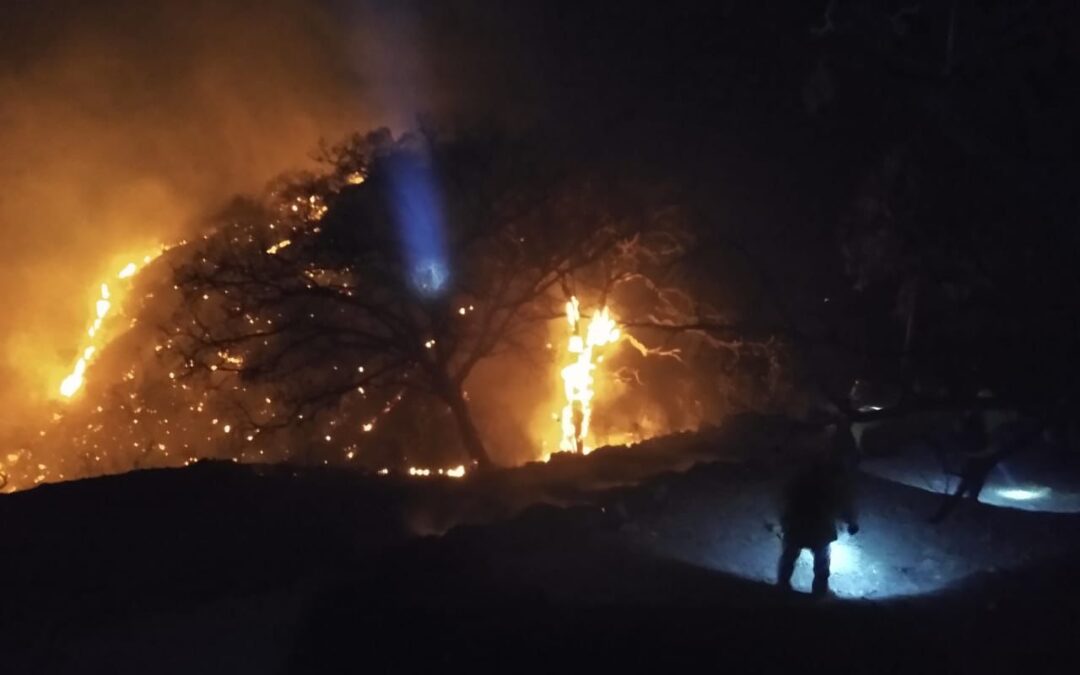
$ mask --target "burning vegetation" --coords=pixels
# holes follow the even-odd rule
[[[708,343],[691,332],[665,330],[695,318],[703,310],[676,287],[672,271],[689,242],[678,213],[665,205],[660,190],[639,190],[636,198],[580,166],[570,173],[534,144],[499,138],[426,134],[394,139],[384,132],[355,137],[323,153],[325,172],[282,178],[261,199],[237,199],[201,235],[128,262],[101,288],[78,359],[58,387],[61,403],[35,439],[5,457],[14,486],[148,466],[187,464],[206,456],[242,462],[286,461],[354,466],[383,474],[461,477],[472,467],[549,457],[553,451],[587,454],[599,443],[626,442],[700,423],[700,413],[673,418],[654,399],[670,397],[662,372],[673,369],[684,376],[683,347]],[[703,392],[691,389],[674,394],[683,409],[701,411]],[[648,317],[631,336],[617,323],[618,314]],[[616,349],[624,339],[635,349]],[[496,370],[516,377],[491,377]]]
[[[100,298],[94,303],[94,315],[87,332],[87,343],[79,352],[79,356],[71,371],[59,385],[59,392],[63,398],[70,399],[82,388],[87,368],[100,348],[109,340],[101,336],[102,327],[115,303],[122,301],[116,297],[117,289],[117,281],[123,282],[131,279],[141,267],[150,263],[167,248],[163,247],[160,252],[143,256],[140,262],[131,261],[127,263],[116,273],[116,281],[100,283]]]
[[[233,670],[319,672],[323,664],[504,663],[540,645],[581,669],[578,647],[612,670],[653,653],[667,661],[753,663],[786,670],[811,656],[872,665],[882,644],[910,648],[913,665],[1003,663],[982,651],[988,635],[1018,654],[1053,641],[1067,646],[1071,596],[1080,503],[1075,355],[1080,336],[1070,293],[1078,291],[1075,170],[1078,62],[1063,2],[895,3],[625,3],[323,2],[164,3],[43,1],[7,7],[0,28],[0,177],[10,303],[0,379],[0,490],[30,493],[0,496],[0,557],[11,580],[4,663],[10,672],[143,671],[156,659],[193,673],[201,661],[237,663]],[[819,607],[769,586],[790,586],[840,597]],[[413,131],[341,135],[374,124]],[[699,609],[675,627],[661,615]],[[987,610],[956,631],[973,606]],[[719,634],[737,648],[716,654]],[[763,639],[788,647],[761,654]]]
[[[575,295],[566,303],[566,314],[571,330],[567,348],[575,360],[562,369],[561,373],[564,384],[566,403],[560,416],[562,433],[559,451],[587,454],[593,449],[588,443],[589,427],[592,415],[592,400],[594,396],[594,375],[598,362],[602,362],[604,356],[593,353],[600,348],[618,341],[620,333],[606,306],[592,317],[583,333],[582,329],[583,319],[580,312],[580,304]]]

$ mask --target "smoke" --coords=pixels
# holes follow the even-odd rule
[[[0,287],[7,301],[0,315],[0,433],[0,452],[33,445],[50,412],[77,409],[59,401],[59,385],[79,355],[102,281],[111,281],[124,264],[158,248],[196,235],[209,214],[218,213],[234,195],[256,193],[279,173],[312,168],[319,143],[385,125],[400,133],[423,113],[452,123],[480,119],[511,127],[553,122],[570,133],[581,125],[570,112],[600,108],[572,50],[576,33],[563,34],[563,15],[549,3],[427,2],[420,0],[192,0],[181,3],[164,0],[42,0],[10,3],[0,24],[0,255]],[[536,348],[540,364],[506,356],[479,370],[471,384],[477,416],[501,461],[517,461],[535,456],[537,438],[557,442],[550,404],[561,388],[542,335]],[[124,354],[140,361],[154,358],[153,341],[146,327],[123,335]],[[49,450],[30,453],[55,473],[56,455],[73,453],[68,437],[49,434]],[[130,443],[94,471],[124,469],[135,446]],[[112,311],[107,335],[119,335],[127,325],[121,312]],[[640,425],[661,415],[647,410],[634,423]],[[507,394],[508,373],[524,385]],[[111,438],[107,420],[92,435]],[[80,396],[89,405],[88,385]]]
[[[121,0],[87,3],[76,0],[39,0],[6,6],[0,36],[0,210],[3,310],[0,314],[0,403],[6,411],[48,405],[75,357],[101,280],[113,276],[127,258],[189,235],[200,219],[235,194],[257,191],[277,173],[309,167],[320,140],[333,141],[351,131],[383,125],[404,126],[419,112],[441,113],[466,100],[464,80],[477,81],[481,57],[455,58],[448,50],[461,44],[439,38],[446,13],[420,24],[418,13],[402,4],[311,2],[305,0],[169,1]],[[437,79],[427,66],[439,55]]]

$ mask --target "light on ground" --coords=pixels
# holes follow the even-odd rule
[[[859,551],[857,546],[853,540],[849,538],[847,534],[842,534],[840,538],[831,544],[830,551],[830,572],[838,574],[843,574],[851,572],[857,569],[859,560]]]
[[[1044,487],[1038,487],[1036,488],[1010,488],[997,490],[997,495],[1003,498],[1014,501],[1031,501],[1043,498],[1049,495],[1051,489]]]

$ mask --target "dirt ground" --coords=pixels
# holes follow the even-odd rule
[[[794,669],[837,672],[990,672],[1032,666],[1061,673],[1076,652],[1071,635],[1080,616],[1079,517],[966,503],[942,526],[926,524],[939,495],[864,473],[857,486],[862,532],[834,545],[833,597],[822,600],[776,590],[776,493],[783,474],[774,463],[710,456],[675,438],[662,444],[454,480],[389,480],[334,471],[201,463],[186,469],[148,471],[40,488],[0,498],[0,569],[5,589],[0,621],[5,673],[299,673],[409,670],[439,665],[467,669],[634,668],[678,665],[756,672]],[[797,592],[809,587],[809,562],[801,559],[795,578]]]

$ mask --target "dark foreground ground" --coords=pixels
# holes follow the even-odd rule
[[[849,543],[855,556],[833,574],[838,596],[823,601],[779,593],[770,584],[778,544],[769,527],[776,476],[765,466],[707,461],[690,468],[628,452],[623,456],[537,466],[459,481],[394,481],[326,471],[206,464],[63,484],[0,497],[1,673],[262,673],[399,672],[431,667],[515,671],[648,668],[673,665],[736,672],[1075,672],[1080,605],[1077,516],[1022,512],[969,503],[940,529],[923,524],[937,497],[929,493],[867,476],[860,484],[864,531]],[[799,569],[795,584],[806,586],[807,569]]]

